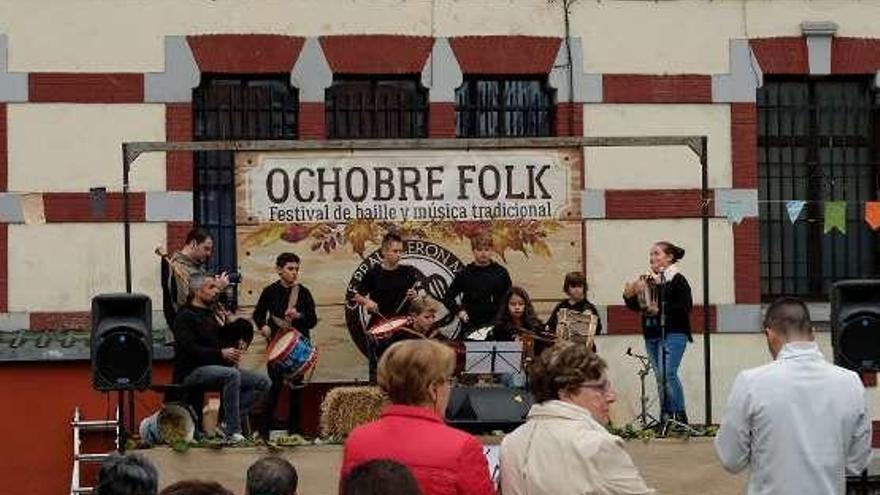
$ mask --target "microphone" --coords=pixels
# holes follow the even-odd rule
[[[628,347],[625,353],[626,355],[631,356],[632,356],[632,348],[630,347]]]

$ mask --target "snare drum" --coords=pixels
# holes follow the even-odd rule
[[[412,325],[412,321],[410,317],[404,316],[387,319],[371,327],[367,332],[370,335],[377,340],[384,340],[400,332],[404,329],[409,329]]]
[[[317,359],[317,349],[298,331],[291,327],[274,339],[268,346],[268,364],[278,371],[287,383],[302,377],[315,366]]]

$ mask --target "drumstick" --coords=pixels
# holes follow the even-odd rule
[[[387,321],[390,319],[389,318],[385,316],[376,308],[376,309],[371,312],[380,318],[385,321]]]
[[[406,294],[405,294],[403,299],[397,307],[394,313],[399,314],[401,310],[402,310],[408,299]],[[407,292],[410,290],[415,290],[420,286],[420,282],[416,281],[413,285]]]

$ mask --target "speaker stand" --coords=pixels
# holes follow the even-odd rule
[[[128,441],[128,431],[126,430],[125,405],[125,390],[117,390],[116,403],[117,411],[118,409],[117,421],[119,421],[119,426],[116,430],[116,449],[121,454],[125,454],[125,445]],[[132,407],[130,412],[134,412],[134,408]],[[134,394],[132,394],[132,400],[134,400]]]

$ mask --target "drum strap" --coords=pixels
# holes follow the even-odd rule
[[[300,288],[300,286],[297,282],[291,289],[288,301],[287,310],[285,311],[291,311],[289,310],[294,309],[298,301],[298,297]]]
[[[289,295],[287,307],[285,311],[285,316],[288,310],[295,309],[297,302],[300,288],[300,284],[295,284],[291,289],[290,295]],[[285,317],[278,317],[274,315],[270,314],[270,319],[277,325],[282,329],[287,328],[291,326],[290,322],[287,321]]]

